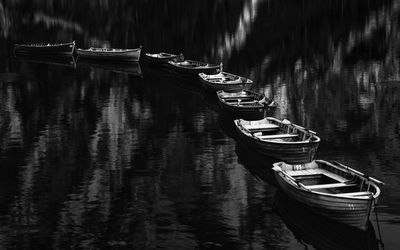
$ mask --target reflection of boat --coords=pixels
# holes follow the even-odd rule
[[[201,73],[199,73],[199,77],[201,82],[205,88],[217,91],[218,90],[222,90],[226,92],[239,92],[244,89],[248,89],[252,85],[253,81],[247,78],[225,72],[221,72],[217,74],[210,74],[212,75]]]
[[[272,170],[273,164],[276,160],[276,159],[260,154],[250,149],[244,144],[237,141],[235,151],[238,157],[238,161],[254,176],[269,184],[273,186],[277,186],[276,179],[275,181],[274,171]]]
[[[71,56],[44,56],[40,55],[40,56],[27,55],[17,54],[16,56],[15,54],[15,59],[22,62],[53,65],[59,66],[72,67],[76,68],[76,63],[74,58],[71,54]]]
[[[282,121],[271,117],[267,117],[261,120],[251,121],[240,119],[234,121],[238,132],[238,136],[244,143],[263,154],[275,158],[291,163],[300,163],[309,162],[313,159],[320,141],[320,138],[316,136],[315,132],[311,131],[292,123],[286,119]]]
[[[199,73],[214,74],[219,72],[220,66],[221,65],[212,64],[191,60],[186,60],[182,61],[168,61],[168,65],[169,65],[171,69],[184,74],[189,74],[194,76],[198,76]]]
[[[91,59],[87,59],[83,58],[84,59],[78,59],[77,63],[78,67],[83,67],[100,68],[106,70],[108,70],[119,73],[126,73],[134,75],[141,76],[142,74],[141,68],[139,63],[137,62],[124,62],[104,61],[100,61]]]
[[[8,72],[10,73],[0,73],[0,83],[6,83],[6,84],[22,82],[24,80],[24,76],[21,74],[13,72]]]
[[[160,53],[153,54],[149,53],[146,53],[145,56],[146,60],[151,63],[156,64],[166,64],[171,60],[179,60],[183,61],[184,59],[183,53],[179,55],[162,52]]]
[[[38,44],[15,44],[14,49],[14,53],[17,54],[25,54],[46,55],[72,55],[75,49],[75,41],[69,43],[51,44],[46,44],[42,43]]]
[[[274,199],[273,208],[279,215],[286,225],[292,232],[296,238],[298,240],[303,244],[307,244],[311,245],[316,249],[330,249],[334,250],[341,249],[358,249],[362,250],[373,249],[379,249],[379,242],[376,237],[374,228],[371,222],[369,220],[365,230],[360,230],[334,221],[314,213],[302,204],[295,201],[278,190],[275,195]],[[305,250],[310,247],[305,246]]]
[[[376,184],[381,182],[339,163],[331,163],[321,160],[316,160],[309,163],[292,165],[281,162],[275,163],[273,168],[278,183],[281,188],[287,195],[296,200],[305,204],[316,213],[330,218],[336,221],[350,225],[361,229],[365,228],[374,205],[380,194],[380,189]]]
[[[153,67],[149,65],[148,67],[144,67],[144,80],[149,82],[149,83],[153,84],[157,83],[163,87],[171,87],[177,89],[181,89],[185,91],[191,92],[197,95],[199,95],[202,93],[203,89],[199,84],[195,84],[194,79],[185,75],[178,74],[171,72],[168,68],[164,67]]]
[[[186,92],[190,92],[194,94],[199,95],[202,93],[203,89],[199,84],[195,84],[193,78],[189,77],[185,77],[185,75],[175,74],[171,73],[168,68],[162,67],[153,67],[149,66],[143,68],[143,75],[144,73],[143,79],[150,84],[157,84],[159,88],[172,88],[176,90],[182,90]]]
[[[102,60],[123,61],[131,61],[138,62],[140,57],[141,49],[141,47],[133,49],[125,49],[105,48],[101,48],[77,49],[77,53],[79,57],[86,58]]]
[[[271,109],[275,108],[275,102],[269,99],[263,94],[252,91],[247,90],[243,90],[239,92],[226,92],[222,90],[217,92],[217,96],[219,100],[222,107],[226,110],[234,115],[239,118],[243,118],[249,120],[256,120],[264,118],[267,111]]]

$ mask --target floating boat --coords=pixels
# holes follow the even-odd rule
[[[141,51],[141,47],[133,49],[126,49],[104,48],[96,48],[82,49],[78,48],[77,51],[78,56],[83,58],[92,59],[104,60],[117,61],[131,61],[138,62],[140,58]]]
[[[293,199],[308,206],[314,213],[324,216],[336,221],[361,229],[365,229],[372,210],[380,194],[380,189],[377,184],[383,184],[383,183],[360,172],[344,165],[336,162],[331,163],[323,160],[316,160],[311,162],[303,164],[287,164],[283,162],[274,163],[273,171],[275,171],[276,180],[283,192]]]
[[[304,128],[285,119],[281,120],[271,117],[267,117],[263,119],[254,121],[239,119],[234,120],[235,125],[238,132],[238,139],[260,153],[273,158],[282,160],[289,163],[303,163],[312,161],[315,155],[320,139],[315,132]]]
[[[264,118],[266,111],[271,110],[276,107],[276,103],[268,98],[263,94],[248,90],[243,90],[239,92],[226,92],[222,90],[217,91],[217,96],[220,104],[222,108],[231,113],[234,117],[239,118],[243,118],[247,120],[256,120]]]
[[[74,53],[75,47],[75,41],[69,43],[49,44],[51,43],[44,44],[46,43],[33,44],[15,44],[14,47],[14,53],[17,54],[27,54],[44,55],[42,56],[49,55],[71,55]]]
[[[362,230],[340,223],[323,216],[314,213],[305,205],[292,199],[286,195],[279,189],[275,194],[273,201],[273,210],[278,213],[280,217],[287,227],[293,234],[297,241],[303,245],[303,249],[323,249],[327,250],[348,249],[370,250],[374,249],[379,250],[379,240],[376,236],[374,227],[370,220],[368,221],[366,229]]]
[[[216,91],[218,90],[222,90],[226,92],[238,92],[244,89],[248,89],[252,86],[253,81],[247,78],[225,72],[221,72],[217,74],[211,74],[211,75],[203,73],[199,73],[199,77],[201,82],[205,88]]]
[[[220,65],[212,64],[191,60],[186,60],[182,61],[168,61],[168,64],[172,70],[176,71],[183,74],[187,74],[195,76],[198,76],[199,73],[214,74],[218,73],[220,69]]]
[[[169,60],[170,61],[183,61],[184,59],[183,53],[179,55],[162,52],[160,53],[152,54],[150,53],[146,53],[145,56],[146,60],[151,63],[157,65],[157,64],[160,65],[167,64]]]

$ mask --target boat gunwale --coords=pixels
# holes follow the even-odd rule
[[[24,48],[46,48],[63,47],[72,45],[75,46],[75,41],[72,41],[72,42],[56,44],[22,44],[14,44],[14,49],[15,47]]]

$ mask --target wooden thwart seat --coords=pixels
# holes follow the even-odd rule
[[[239,99],[253,99],[252,97],[247,95],[248,96],[238,96],[226,97],[222,97],[223,100],[228,101],[237,101]]]
[[[360,196],[373,195],[373,193],[369,191],[362,191],[358,192],[344,193],[333,194],[336,196]]]
[[[296,134],[277,134],[275,135],[264,135],[256,136],[259,138],[264,140],[269,139],[276,139],[293,138],[298,137],[298,135]]]
[[[242,126],[247,129],[250,130],[260,130],[265,129],[265,130],[269,129],[276,130],[274,129],[279,129],[279,126],[274,124],[246,124],[248,125],[243,124]]]
[[[346,183],[340,182],[338,183],[323,184],[317,185],[312,185],[304,186],[307,188],[312,190],[315,189],[325,189],[332,188],[345,187],[356,186],[356,184],[354,183]]]
[[[237,103],[243,105],[250,104],[254,104],[258,102],[259,101],[254,100],[252,101],[242,101]]]
[[[241,103],[246,102],[256,102],[258,101],[251,98],[244,98],[244,99],[233,99],[225,100],[225,102],[230,102],[228,103],[235,102],[239,102],[239,100],[240,100]]]

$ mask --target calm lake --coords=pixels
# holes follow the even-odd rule
[[[0,249],[400,249],[400,0],[395,0],[219,0],[151,0],[145,1],[133,0],[2,0],[0,7]],[[315,158],[341,162],[385,182],[377,206],[366,231],[353,229],[310,214],[308,210],[299,208],[278,189],[271,171],[272,161],[237,142],[232,119],[221,111],[214,94],[203,90],[199,81],[182,79],[143,64],[122,67],[81,61],[75,57],[67,58],[14,57],[14,43],[57,43],[74,41],[78,48],[100,47],[131,48],[142,46],[142,54],[164,52],[183,53],[185,58],[213,63],[223,63],[224,71],[248,77],[254,81],[251,89],[274,99],[279,104],[273,116],[287,119],[317,132],[322,139]]]

